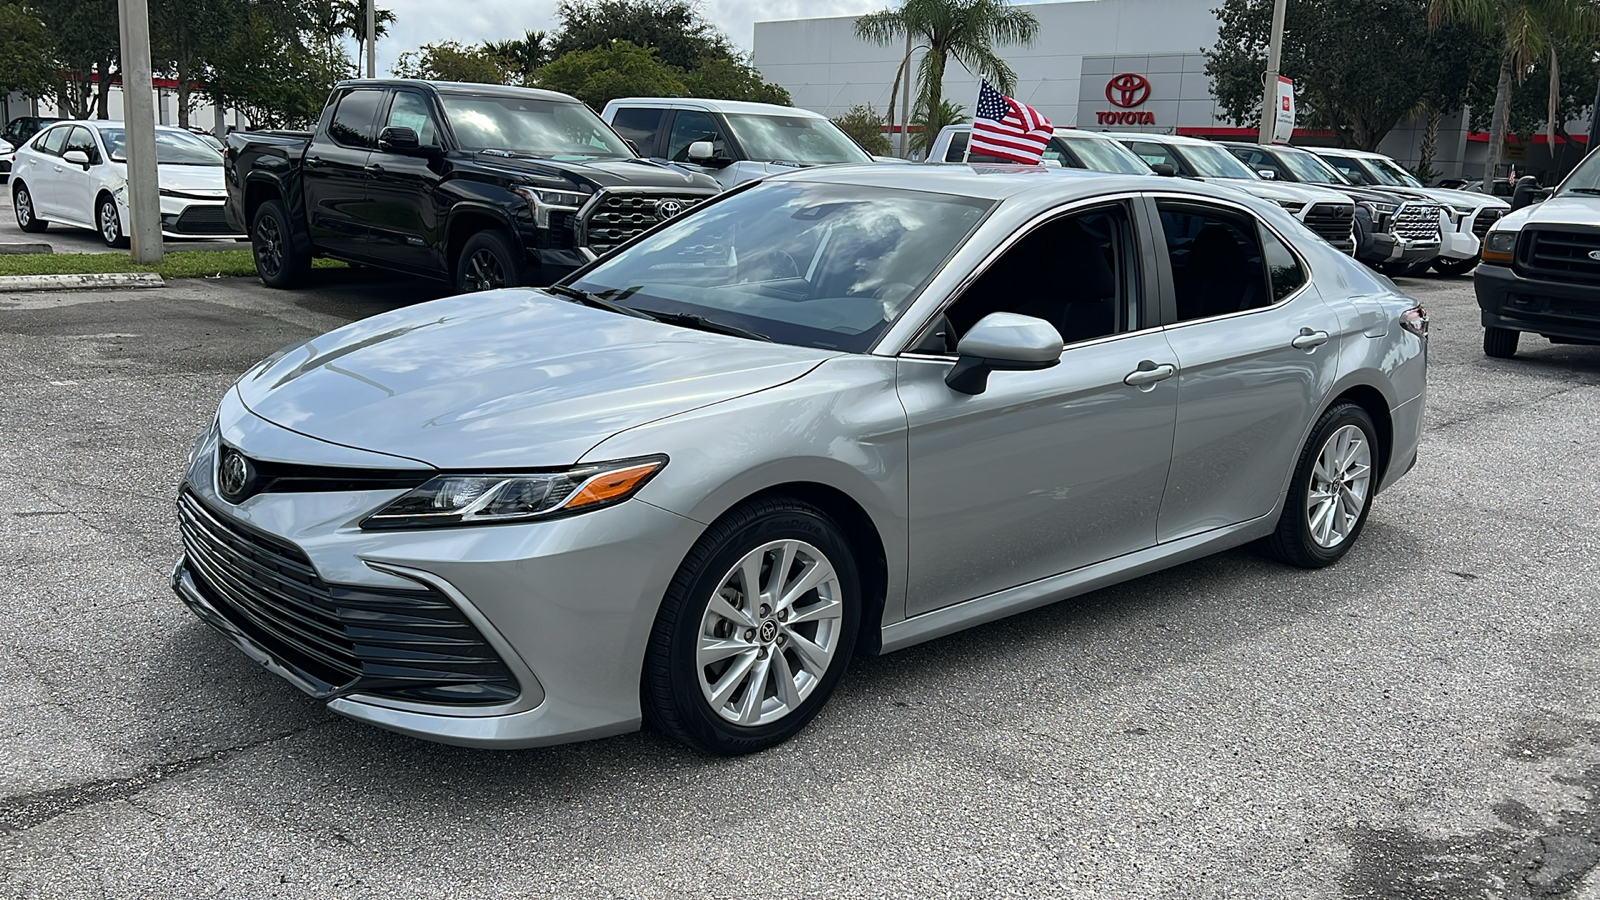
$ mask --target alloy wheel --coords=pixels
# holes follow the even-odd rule
[[[26,189],[19,189],[16,193],[14,202],[15,214],[19,227],[26,229],[33,218],[31,203],[31,197]]]
[[[1369,497],[1372,456],[1370,444],[1361,428],[1353,424],[1347,424],[1334,431],[1323,445],[1311,474],[1306,497],[1306,513],[1311,538],[1320,548],[1331,549],[1337,547],[1349,537],[1358,523]]]
[[[270,278],[281,272],[283,264],[283,244],[282,235],[277,221],[272,215],[263,215],[256,222],[254,249],[255,258],[259,271]]]
[[[465,277],[466,286],[472,291],[482,291],[506,287],[508,280],[500,259],[488,249],[480,249],[469,258],[466,264]]]
[[[833,565],[819,549],[804,541],[789,539],[769,542],[746,553],[723,578],[710,599],[702,619],[696,651],[696,670],[704,699],[721,718],[741,726],[765,725],[788,716],[816,689],[840,648],[844,608],[841,581]]]
[[[121,237],[119,220],[114,203],[107,201],[100,204],[99,217],[100,231],[104,241],[109,245],[115,245]]]

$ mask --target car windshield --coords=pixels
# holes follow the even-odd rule
[[[1311,183],[1341,185],[1351,184],[1340,173],[1315,155],[1305,151],[1280,150],[1276,157],[1294,176],[1296,180]]]
[[[1172,147],[1200,176],[1229,179],[1260,180],[1251,170],[1224,148],[1215,146],[1195,145],[1184,144]]]
[[[870,156],[827,119],[798,116],[770,115],[727,114],[730,131],[749,159],[765,162],[790,162],[804,164],[859,163],[871,162]]]
[[[1063,130],[1055,132],[1055,139],[1062,141],[1070,153],[1077,157],[1088,170],[1117,174],[1149,174],[1151,170],[1140,158],[1117,141],[1105,138],[1091,137],[1070,131]]]
[[[690,214],[587,271],[569,286],[641,310],[674,315],[689,315],[759,333],[781,343],[858,353],[869,349],[970,234],[993,204],[989,201],[937,194],[853,185],[781,182],[764,183]]]
[[[1571,193],[1584,194],[1600,194],[1600,154],[1591,153],[1579,164],[1559,186],[1552,196]]]
[[[214,149],[199,138],[187,132],[157,129],[155,135],[157,160],[159,164],[221,167],[224,159]],[[112,160],[118,162],[126,162],[126,131],[122,128],[101,128],[100,133]]]
[[[1365,158],[1358,160],[1370,174],[1378,181],[1383,184],[1393,186],[1418,188],[1422,187],[1421,183],[1408,172],[1396,164],[1386,159]]]
[[[503,97],[441,93],[440,100],[460,147],[468,152],[493,151],[556,159],[630,158],[634,155],[617,135],[591,110],[581,103],[549,100],[535,97],[507,96]]]

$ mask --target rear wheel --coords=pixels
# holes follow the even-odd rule
[[[45,231],[49,223],[37,217],[29,190],[26,185],[19,183],[14,186],[13,193],[14,210],[17,223],[22,231],[30,233],[40,233]]]
[[[1514,357],[1517,351],[1520,337],[1520,331],[1485,326],[1483,347],[1486,355],[1493,358],[1509,359]]]
[[[100,236],[107,246],[113,248],[126,248],[129,243],[127,237],[122,233],[119,214],[114,200],[109,196],[102,196],[97,203],[96,219]]]
[[[1464,259],[1450,259],[1442,257],[1436,258],[1432,263],[1433,270],[1442,276],[1454,277],[1466,274],[1476,267],[1481,259],[1477,256]]]
[[[458,258],[456,269],[456,287],[463,293],[497,289],[523,284],[523,276],[517,252],[509,239],[501,233],[487,230],[474,234],[466,241]]]
[[[310,258],[296,249],[292,240],[287,212],[279,200],[268,200],[259,207],[252,222],[250,234],[253,256],[260,279],[266,286],[276,288],[294,288],[303,281],[310,268]]]
[[[647,720],[682,743],[714,755],[735,755],[766,749],[795,735],[824,705],[848,665],[860,623],[860,588],[858,572],[842,531],[824,512],[808,504],[786,498],[753,502],[732,511],[708,529],[683,562],[666,593],[650,638],[642,686],[642,703]]]
[[[1287,500],[1276,529],[1264,542],[1267,550],[1281,561],[1303,568],[1320,568],[1338,561],[1350,549],[1364,527],[1376,483],[1379,448],[1372,419],[1364,409],[1354,403],[1341,403],[1328,410],[1319,421],[1301,454]]]

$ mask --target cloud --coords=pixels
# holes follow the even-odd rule
[[[452,40],[468,44],[520,36],[525,31],[554,30],[557,26],[556,12],[557,0],[470,0],[440,3],[436,0],[378,0],[379,5],[394,12],[397,18],[386,37],[378,41],[377,66],[380,77],[388,75],[400,53],[431,43]],[[735,44],[748,52],[752,47],[755,21],[851,15],[874,11],[891,5],[888,0],[698,0],[705,18],[726,33]]]

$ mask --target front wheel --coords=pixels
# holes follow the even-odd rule
[[[1480,260],[1478,255],[1464,259],[1451,259],[1443,257],[1436,258],[1432,263],[1433,270],[1441,276],[1450,277],[1465,275],[1477,266]]]
[[[32,201],[31,194],[26,186],[20,183],[15,186],[13,194],[15,216],[19,227],[23,231],[29,233],[41,233],[47,230],[48,222],[38,218]]]
[[[108,196],[102,196],[98,202],[96,219],[100,236],[107,246],[115,249],[126,248],[129,242],[126,236],[122,233],[119,214],[114,200]]]
[[[294,288],[303,281],[310,268],[310,259],[298,250],[292,240],[288,214],[279,200],[268,200],[258,208],[252,222],[250,235],[254,260],[260,279],[266,286],[274,288]]]
[[[522,268],[519,264],[517,251],[510,240],[502,234],[494,231],[482,231],[473,235],[466,241],[458,258],[456,268],[456,288],[463,293],[469,293],[515,286],[523,283]]]
[[[1379,270],[1390,277],[1422,277],[1427,271],[1432,260],[1426,260],[1421,262],[1411,263],[1383,263],[1379,265]]]
[[[1301,454],[1283,512],[1274,533],[1264,540],[1265,549],[1283,562],[1303,568],[1322,568],[1340,560],[1348,551],[1363,530],[1376,484],[1376,468],[1379,450],[1373,421],[1365,410],[1354,403],[1341,403],[1328,410],[1319,420]]]
[[[774,499],[749,503],[730,512],[708,529],[685,559],[666,592],[649,642],[642,685],[642,705],[648,722],[685,744],[714,755],[737,755],[769,748],[796,734],[824,705],[848,665],[860,626],[861,588],[855,563],[841,529],[820,509],[796,500]]]
[[[1486,355],[1493,358],[1508,359],[1513,358],[1517,351],[1521,332],[1515,330],[1485,326],[1483,348]]]

